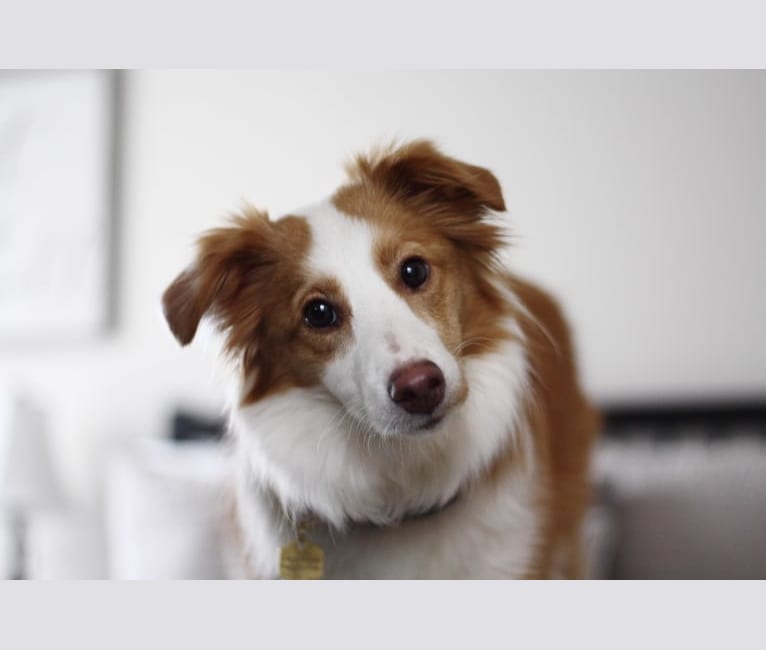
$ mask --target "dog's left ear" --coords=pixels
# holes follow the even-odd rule
[[[505,211],[505,203],[499,182],[489,170],[460,161],[444,154],[428,140],[417,140],[393,150],[381,152],[368,157],[359,157],[349,171],[352,177],[367,179],[381,185],[392,195],[425,208],[431,207],[437,209],[446,205],[456,208],[468,217],[479,218],[488,210]]]

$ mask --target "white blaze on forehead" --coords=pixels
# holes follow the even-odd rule
[[[379,424],[392,416],[390,409],[394,408],[387,393],[388,378],[397,367],[415,360],[428,359],[437,364],[445,375],[447,394],[445,403],[449,401],[450,392],[458,390],[459,370],[456,361],[443,345],[435,327],[421,319],[385,280],[375,261],[376,229],[374,223],[342,213],[329,200],[302,211],[311,229],[312,243],[306,263],[310,271],[320,277],[333,278],[341,287],[352,313],[350,325],[352,342],[342,355],[330,363],[325,374],[325,385],[353,412]]]
[[[341,286],[353,314],[352,327],[354,338],[358,340],[374,333],[380,335],[382,344],[390,350],[394,347],[407,348],[408,342],[400,339],[405,325],[415,326],[418,331],[424,324],[410,308],[406,301],[387,284],[375,262],[374,253],[376,230],[371,222],[344,214],[328,201],[319,204],[303,212],[312,230],[312,243],[307,262],[308,268],[317,275],[331,277]],[[426,342],[410,341],[409,348],[400,350],[404,354],[426,353]],[[416,333],[429,339],[439,336],[434,329],[432,335],[421,330]]]

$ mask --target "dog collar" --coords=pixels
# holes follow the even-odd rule
[[[301,580],[320,579],[324,577],[324,550],[308,537],[309,530],[321,521],[315,514],[311,514],[292,524],[295,530],[295,539],[280,549],[280,578],[285,579],[297,579]],[[392,524],[386,525],[380,524],[370,521],[351,521],[352,525],[360,527],[389,528],[398,526],[406,522],[431,517],[444,511],[455,503],[460,497],[459,489],[445,504],[438,504],[426,510],[416,511],[407,514]]]
[[[448,501],[443,504],[438,504],[426,510],[408,512],[400,519],[393,523],[388,525],[380,524],[371,521],[361,522],[351,522],[357,526],[366,526],[378,528],[384,528],[395,527],[409,521],[428,518],[444,511],[454,504],[460,498],[460,491],[457,491]]]

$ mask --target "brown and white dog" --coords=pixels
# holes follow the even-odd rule
[[[228,226],[201,236],[196,259],[167,289],[162,300],[169,326],[182,345],[192,341],[201,318],[210,316],[224,335],[226,352],[237,362],[239,377],[230,423],[237,465],[237,512],[251,576],[278,578],[280,549],[295,538],[295,522],[312,521],[309,537],[324,549],[327,578],[482,578],[575,577],[581,574],[580,524],[588,497],[587,468],[598,419],[580,390],[568,329],[556,304],[546,293],[502,269],[496,255],[504,244],[504,201],[498,181],[488,170],[447,157],[425,140],[357,158],[349,168],[349,179],[330,199],[273,221],[256,209],[247,209]]]

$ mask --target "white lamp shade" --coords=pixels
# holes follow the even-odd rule
[[[6,394],[0,394],[0,508],[16,511],[53,506],[60,502],[61,495],[52,464],[46,435],[44,414],[28,401]]]

